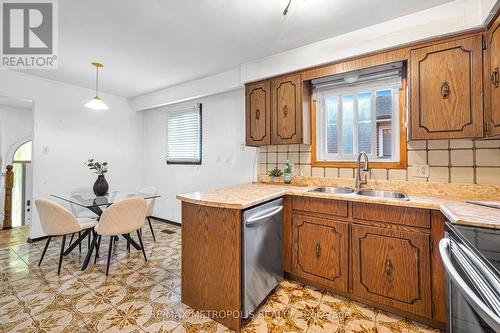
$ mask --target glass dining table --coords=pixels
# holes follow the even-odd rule
[[[151,193],[123,191],[116,190],[108,192],[105,196],[96,196],[92,191],[77,191],[59,194],[51,194],[51,196],[70,204],[73,212],[76,216],[80,212],[87,210],[95,214],[98,221],[99,219],[105,209],[114,203],[126,198],[139,197],[149,200],[160,197],[160,195]],[[78,238],[75,242],[71,243],[69,247],[64,251],[64,255],[67,255],[73,251],[85,238],[90,236],[92,229],[86,229]],[[142,250],[140,246],[130,235],[122,235],[130,244],[132,246],[138,250]],[[92,252],[89,250],[83,262],[81,270],[85,270],[88,266]],[[98,255],[98,250],[96,247],[96,255]]]

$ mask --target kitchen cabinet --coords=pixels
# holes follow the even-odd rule
[[[311,94],[309,82],[302,82],[300,74],[295,74],[246,85],[246,144],[250,146],[278,145],[285,144],[310,144],[310,131],[309,106]]]
[[[297,214],[293,216],[293,230],[292,232],[294,243],[292,251],[293,261],[293,274],[298,276],[327,286],[335,290],[340,291],[347,292],[348,282],[348,224],[333,220]]]
[[[301,143],[301,130],[302,126],[301,111],[301,83],[300,74],[283,77],[273,80],[271,84],[272,94],[271,110],[272,110],[271,132],[273,144],[286,144]]]
[[[246,87],[246,144],[252,146],[269,145],[271,142],[271,121],[270,102],[271,90],[269,81],[265,81],[248,85]]]
[[[367,226],[352,225],[352,250],[353,262],[352,266],[353,278],[353,291],[356,296],[411,313],[425,317],[431,317],[431,304],[430,239],[429,234]]]
[[[500,17],[499,15],[489,28],[486,34],[485,67],[484,75],[485,79],[484,85],[485,89],[485,98],[486,122],[487,134],[490,136],[496,136],[500,135],[500,52]]]
[[[478,34],[470,37],[448,41],[437,44],[410,50],[410,92],[411,140],[421,139],[475,138],[484,136],[483,127],[482,58],[482,35]]]

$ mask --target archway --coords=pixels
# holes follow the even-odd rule
[[[30,177],[31,177],[32,142],[31,139],[18,146],[13,155],[12,161],[14,176],[14,185],[12,195],[12,227],[17,227],[26,225],[30,223],[31,216],[30,212],[31,206],[31,193],[32,193]]]

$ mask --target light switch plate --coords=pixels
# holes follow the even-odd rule
[[[42,149],[42,154],[47,155],[49,154],[49,147],[45,146],[43,146]]]
[[[429,177],[429,166],[427,165],[418,165],[414,166],[415,173],[415,177],[420,177],[424,178],[425,177]]]

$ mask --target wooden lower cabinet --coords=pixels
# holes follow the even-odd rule
[[[297,276],[329,287],[336,290],[346,292],[348,285],[348,224],[328,219],[295,214],[293,217],[292,247],[292,273]]]
[[[367,226],[352,225],[352,255],[353,289],[355,296],[410,313],[428,318],[432,317],[431,304],[431,287],[430,235],[423,233]]]

